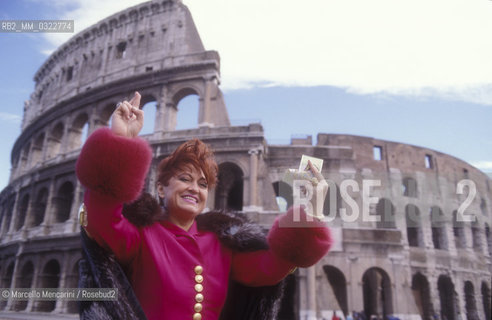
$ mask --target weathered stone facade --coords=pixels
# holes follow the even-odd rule
[[[302,153],[325,159],[323,171],[331,186],[324,209],[337,241],[332,252],[314,267],[300,270],[289,277],[281,319],[328,319],[336,309],[339,316],[353,310],[368,314],[394,315],[404,319],[432,318],[435,314],[444,319],[490,319],[492,180],[475,168],[458,159],[429,149],[371,138],[346,135],[319,134],[314,147],[311,138],[293,139],[291,145],[267,145],[261,125],[231,126],[220,88],[220,63],[218,52],[205,51],[188,9],[178,0],[148,2],[115,14],[76,35],[52,54],[35,75],[36,87],[25,107],[22,131],[12,150],[12,167],[10,183],[0,194],[0,288],[53,287],[68,288],[77,286],[77,262],[80,258],[77,213],[84,191],[75,177],[74,165],[86,134],[107,125],[116,103],[138,90],[142,95],[143,103],[156,102],[154,132],[144,136],[152,146],[154,157],[146,188],[154,193],[156,164],[181,143],[193,137],[198,137],[215,148],[221,181],[209,197],[208,208],[226,208],[242,212],[268,228],[282,206],[292,204],[292,190],[282,179],[287,168],[296,168]],[[76,304],[65,301],[9,301],[0,301],[0,311],[40,312],[67,314],[76,312]],[[175,131],[179,100],[191,94],[199,96],[199,113],[197,128]],[[476,223],[455,221],[462,211],[478,218]],[[462,195],[457,192],[458,186],[464,186]],[[382,216],[382,221],[369,221]]]

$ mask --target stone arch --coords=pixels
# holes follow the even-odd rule
[[[58,122],[52,129],[50,132],[48,139],[48,151],[47,156],[48,158],[52,158],[57,156],[61,150],[61,146],[64,132],[64,126],[62,122]]]
[[[158,122],[159,120],[157,116],[157,99],[153,95],[149,94],[143,94],[141,100],[141,108],[145,113],[145,118],[144,125],[141,131],[140,135],[151,134],[155,132],[158,127]]]
[[[285,211],[290,207],[293,205],[293,191],[291,186],[287,183],[283,181],[277,181],[272,184],[273,186],[278,206],[280,211]]]
[[[418,191],[417,186],[417,181],[413,178],[409,177],[405,177],[402,181],[402,192],[403,196],[416,198],[418,193],[416,192]]]
[[[430,291],[429,283],[426,276],[418,272],[412,276],[412,289],[415,302],[419,310],[422,319],[432,319],[434,313]]]
[[[109,126],[109,124],[111,116],[115,110],[116,108],[116,103],[111,102],[107,104],[101,109],[99,119],[101,123],[105,126]]]
[[[36,137],[32,146],[31,153],[31,162],[32,166],[36,166],[40,161],[42,161],[43,148],[45,137],[45,133],[43,132]]]
[[[65,287],[68,288],[76,288],[78,287],[79,275],[79,270],[78,266],[81,259],[78,259],[73,265],[73,266],[70,271],[66,276],[65,279]],[[78,308],[77,301],[68,301],[67,304],[67,312],[70,313],[77,313],[79,312]]]
[[[29,162],[30,148],[31,144],[29,142],[22,150],[21,156],[19,162],[20,160],[19,168],[22,170],[27,170],[29,167]]]
[[[486,281],[482,281],[481,286],[482,301],[485,317],[485,319],[491,319],[492,315],[491,310],[491,299],[492,301],[491,291]]]
[[[299,279],[298,270],[295,272],[287,276],[284,281],[285,285],[283,290],[284,294],[280,304],[279,313],[278,311],[277,319],[288,320],[296,320],[299,313]]]
[[[415,205],[411,204],[407,204],[405,208],[406,226],[407,235],[407,239],[409,246],[414,247],[424,247],[424,242],[421,224],[421,217],[419,208]]]
[[[376,206],[376,213],[381,219],[377,224],[377,228],[387,228],[394,229],[396,228],[395,213],[395,208],[391,201],[390,200],[385,198],[381,198],[378,202]]]
[[[480,318],[479,319],[476,303],[474,289],[474,287],[471,281],[465,281],[464,288],[465,308],[466,312],[467,320],[479,320]]]
[[[365,271],[362,278],[363,288],[364,312],[367,319],[370,319],[371,315],[378,315],[385,319],[389,315],[393,314],[392,295],[391,281],[389,276],[385,270],[377,267],[372,267]]]
[[[14,263],[12,260],[8,265],[4,272],[3,272],[1,280],[0,287],[5,288],[10,288],[12,283],[14,267]],[[0,310],[3,310],[7,304],[7,300],[4,300],[0,301]]]
[[[490,231],[490,227],[488,223],[485,223],[484,225],[484,229],[485,235],[488,251],[490,256],[492,256],[492,240]]]
[[[81,147],[85,141],[87,137],[88,133],[89,121],[89,117],[87,113],[83,112],[78,114],[72,123],[70,128],[69,139],[70,146],[69,144],[69,150],[75,150]]]
[[[335,267],[330,265],[324,265],[323,269],[334,294],[335,301],[329,303],[330,308],[334,310],[342,310],[345,316],[349,312],[348,308],[347,291],[347,284],[346,279],[342,271]],[[330,305],[336,303],[336,305]]]
[[[50,259],[44,266],[40,275],[39,273],[38,283],[39,288],[59,288],[60,276],[61,270],[59,262],[55,259]],[[54,311],[56,304],[56,300],[49,300],[45,301],[37,301],[32,311],[49,312]]]
[[[326,181],[329,187],[327,195],[324,202],[323,210],[323,214],[332,218],[340,216],[340,210],[342,203],[342,199],[339,186],[332,180],[328,179]]]
[[[435,249],[445,250],[448,248],[446,232],[445,227],[445,218],[443,213],[441,209],[437,206],[433,206],[430,210],[431,227],[433,244]]]
[[[46,187],[42,187],[38,192],[35,199],[32,209],[31,221],[29,226],[31,227],[39,226],[44,220],[44,218],[47,206],[48,198],[48,188]]]
[[[3,232],[1,233],[5,233],[9,232],[11,222],[15,205],[15,196],[11,196],[8,202],[7,206],[7,210],[5,214],[5,218],[4,218],[1,231]]]
[[[243,171],[237,164],[230,162],[225,162],[220,164],[219,163],[218,181],[215,193],[215,208],[217,209],[241,211],[243,206],[243,180],[244,176]]]
[[[20,288],[31,288],[34,272],[34,266],[32,262],[30,261],[26,261],[20,270],[20,274],[17,277],[17,287]],[[26,309],[28,302],[27,300],[24,301],[20,300],[15,302],[14,309],[16,311],[21,311]]]
[[[182,130],[194,128],[198,127],[199,123],[200,97],[198,94],[192,94],[187,95],[180,99],[176,106],[177,110],[176,125],[176,130]]]
[[[480,224],[479,223],[477,219],[476,221],[472,222],[470,226],[472,233],[472,246],[475,251],[480,252],[481,252],[482,248],[482,240]]]
[[[63,222],[69,219],[72,205],[74,197],[74,187],[71,181],[65,181],[58,189],[56,196],[52,199],[55,207],[54,213],[55,212],[54,218],[56,223]]]
[[[24,225],[27,214],[27,213],[29,206],[29,194],[24,194],[19,204],[17,212],[17,219],[16,219],[14,228],[16,232],[17,231],[20,230]]]
[[[459,311],[456,304],[457,297],[454,285],[450,277],[446,275],[440,275],[438,279],[438,287],[440,302],[441,309],[440,313],[441,319],[452,320],[457,319],[455,314]]]
[[[466,248],[466,239],[464,230],[465,226],[463,222],[462,221],[458,221],[457,216],[457,210],[453,210],[453,233],[455,240],[455,247],[458,248]]]

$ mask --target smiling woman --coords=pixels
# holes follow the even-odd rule
[[[294,220],[293,209],[278,217],[266,237],[260,227],[249,222],[244,215],[220,212],[204,212],[209,192],[216,184],[218,167],[211,149],[199,139],[187,141],[159,163],[157,175],[157,190],[159,202],[148,194],[140,195],[152,156],[149,144],[137,136],[143,126],[144,113],[140,108],[140,95],[136,93],[132,100],[119,103],[112,117],[111,128],[97,129],[87,140],[78,159],[76,171],[80,181],[87,189],[84,199],[87,217],[82,233],[84,258],[81,264],[81,284],[85,287],[117,287],[120,295],[117,303],[90,302],[81,306],[81,319],[121,318],[130,319],[191,319],[196,320],[239,319],[254,319],[263,320],[275,318],[277,300],[281,298],[282,281],[296,266],[309,267],[325,256],[331,245],[331,235],[325,223],[315,219],[308,219],[303,209],[299,209],[301,220]],[[126,277],[119,269],[121,264],[129,280],[129,286],[124,285]],[[319,179],[324,179],[319,172],[312,168]],[[117,265],[108,255],[115,258]]]

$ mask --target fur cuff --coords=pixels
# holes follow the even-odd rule
[[[129,202],[135,200],[139,195],[143,187],[145,177],[149,168],[152,156],[152,152],[147,142],[140,138],[135,138],[131,139],[115,135],[109,128],[103,128],[95,131],[87,140],[82,149],[76,164],[76,169],[77,175],[80,181],[85,187],[104,195],[108,195],[121,202]]]
[[[330,231],[324,222],[318,221],[313,221],[308,217],[303,209],[297,207],[295,210],[291,207],[286,214],[282,215],[276,219],[268,235],[268,243],[273,252],[281,258],[299,267],[309,267],[319,261],[329,250],[332,244],[332,239]]]

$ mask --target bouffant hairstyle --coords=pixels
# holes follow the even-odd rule
[[[182,144],[169,156],[160,161],[158,168],[158,182],[164,185],[168,185],[169,179],[175,175],[187,165],[191,165],[198,170],[201,169],[207,181],[209,190],[215,186],[217,179],[218,167],[212,151],[209,146],[198,139],[192,139]]]

